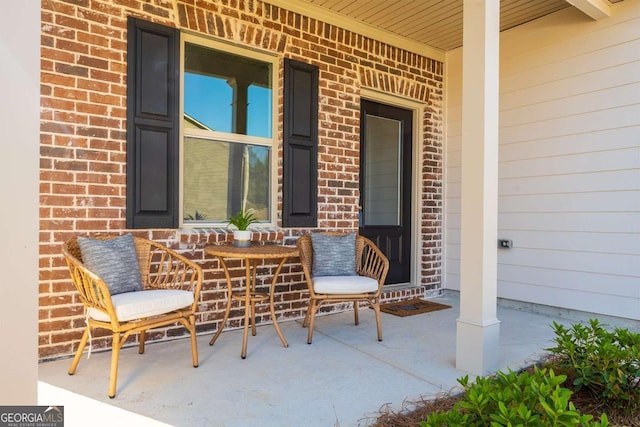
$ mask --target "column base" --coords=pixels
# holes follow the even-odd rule
[[[480,376],[495,373],[499,366],[500,350],[499,340],[500,322],[497,318],[481,323],[461,319],[457,319],[456,350],[456,368],[474,375]]]

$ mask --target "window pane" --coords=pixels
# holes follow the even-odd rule
[[[184,196],[183,210],[185,223],[204,222],[225,222],[232,215],[243,209],[254,209],[257,218],[262,221],[269,221],[270,147],[186,137],[184,144],[183,188]]]
[[[227,53],[208,48],[187,43],[185,47],[184,100],[185,126],[246,135],[269,138],[272,136],[272,110],[271,64],[253,59]]]

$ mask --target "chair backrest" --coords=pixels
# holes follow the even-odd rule
[[[313,248],[310,234],[306,234],[298,238],[296,245],[298,249],[301,264],[306,273],[310,275],[312,270],[313,260]]]
[[[74,258],[82,264],[82,256],[77,237],[74,237],[65,242],[63,246],[63,254],[67,255],[67,254]]]

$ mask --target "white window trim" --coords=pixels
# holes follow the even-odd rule
[[[269,204],[270,222],[259,222],[258,227],[276,227],[277,219],[278,141],[278,95],[280,91],[278,85],[279,66],[280,60],[277,55],[252,48],[243,47],[230,43],[188,33],[181,33],[180,44],[180,95],[179,103],[180,131],[179,198],[179,228],[226,228],[228,224],[226,221],[220,222],[207,222],[203,221],[197,224],[184,222],[184,193],[183,189],[184,179],[184,172],[183,168],[185,129],[183,125],[184,109],[184,68],[185,44],[189,43],[207,47],[237,55],[252,58],[271,64],[272,96],[271,114],[272,118],[271,129],[271,138],[266,138],[195,129],[190,129],[186,136],[198,137],[208,139],[218,139],[231,142],[248,143],[255,145],[269,146],[271,148],[270,163]]]

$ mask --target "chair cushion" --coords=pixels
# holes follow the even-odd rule
[[[313,253],[312,276],[341,276],[356,275],[355,245],[356,233],[351,233],[340,235],[331,235],[319,233],[311,233]]]
[[[123,293],[112,296],[112,302],[114,306],[118,320],[122,322],[137,319],[145,318],[167,313],[182,308],[189,306],[193,303],[194,299],[193,293],[189,291],[169,289],[163,289],[159,290],[149,290]],[[99,321],[110,321],[109,317],[101,311],[94,308],[89,308],[88,313],[89,317]]]
[[[315,292],[321,294],[352,294],[374,292],[378,290],[379,285],[377,280],[368,277],[356,275],[354,276],[346,275],[348,276],[324,276],[314,277],[312,280]]]
[[[110,240],[100,240],[84,237],[78,237],[78,243],[81,251],[83,263],[91,270],[104,280],[112,295],[126,292],[139,291],[143,289],[141,281],[139,266],[134,240],[132,234],[127,234]]]

